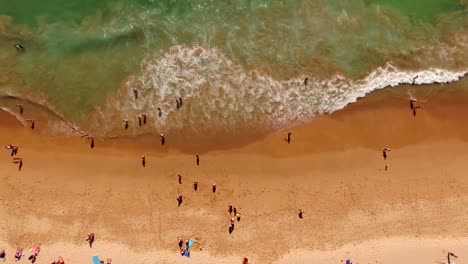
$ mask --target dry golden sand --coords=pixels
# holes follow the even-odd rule
[[[97,253],[103,258],[112,257],[115,263],[241,263],[242,257],[247,256],[255,263],[340,263],[341,259],[354,258],[361,263],[442,263],[449,249],[460,255],[459,263],[466,263],[468,258],[468,176],[468,94],[459,90],[468,83],[464,80],[454,85],[457,89],[439,93],[437,88],[424,87],[420,88],[404,87],[376,93],[334,114],[322,117],[306,125],[290,129],[293,133],[291,145],[283,141],[287,131],[281,131],[247,146],[202,154],[200,166],[196,166],[194,155],[182,154],[175,150],[161,151],[158,144],[143,144],[139,141],[119,140],[105,142],[97,141],[93,151],[83,138],[50,138],[36,135],[3,112],[0,117],[0,183],[0,241],[8,250],[8,263],[13,263],[12,247],[30,248],[34,243],[42,243],[42,251],[37,263],[48,263],[61,254],[67,263],[91,263],[92,255]],[[195,247],[190,261],[178,255],[177,236],[187,237],[200,236],[202,251]],[[228,235],[229,215],[226,208],[230,202],[240,208],[242,218],[232,235]],[[24,159],[24,168],[20,173],[3,146],[11,143],[20,145],[18,156]],[[411,115],[407,97],[409,91],[425,102],[415,118]],[[95,232],[97,240],[92,250],[84,242],[86,232]],[[385,147],[392,147],[388,161],[383,161],[381,150]],[[147,168],[142,168],[139,156],[144,153],[147,158]],[[184,196],[183,204],[178,209],[176,199],[178,192]],[[211,185],[215,181],[218,187],[216,195],[211,192]],[[304,219],[298,219],[298,208],[304,209]],[[199,180],[199,190],[194,192],[192,182]],[[177,183],[177,174],[183,175],[183,185]],[[390,165],[388,172],[383,170],[386,164]]]

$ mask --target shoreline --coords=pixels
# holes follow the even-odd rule
[[[152,261],[157,257],[163,263],[179,263],[183,258],[177,252],[177,237],[200,237],[203,251],[193,251],[190,263],[240,263],[245,255],[254,263],[309,263],[309,256],[332,264],[336,259],[329,256],[356,250],[357,254],[349,254],[360,263],[374,261],[365,250],[367,241],[384,241],[388,238],[405,237],[403,245],[415,244],[413,238],[447,239],[455,242],[447,242],[439,252],[423,255],[433,261],[443,260],[446,249],[464,256],[453,245],[468,234],[464,219],[468,213],[468,179],[463,175],[468,169],[465,161],[468,157],[468,92],[457,89],[442,96],[425,97],[424,88],[404,87],[396,91],[384,91],[368,96],[343,110],[321,117],[310,123],[294,127],[291,144],[284,143],[286,130],[277,132],[248,145],[201,154],[201,165],[196,167],[194,155],[169,148],[162,151],[151,142],[128,140],[98,141],[92,151],[85,139],[46,137],[35,134],[1,113],[0,144],[20,144],[19,155],[26,161],[20,173],[6,150],[0,152],[0,182],[0,218],[5,219],[0,226],[0,235],[4,243],[29,249],[34,243],[42,243],[44,253],[38,260],[50,262],[61,254],[67,262],[76,263],[74,257],[84,257],[98,253],[115,261],[133,259]],[[226,207],[231,203],[237,205],[243,217],[230,236],[227,231],[230,217]],[[407,92],[409,88],[426,106],[414,118],[409,110]],[[96,248],[90,251],[83,239],[87,231],[96,233]],[[381,149],[388,146],[392,148],[387,161],[383,161]],[[178,208],[175,198],[179,192],[185,196],[182,206]],[[144,153],[147,158],[146,168],[141,167],[139,156]],[[381,263],[388,263],[389,254],[383,252]],[[196,193],[191,184],[199,180],[200,188]],[[177,174],[183,174],[183,185],[177,184]],[[210,188],[214,181],[219,188],[215,195]],[[304,219],[297,218],[299,208],[305,211]],[[389,171],[382,170],[386,164],[390,165]],[[333,252],[320,254],[313,250]],[[348,245],[365,243],[355,248]],[[460,87],[466,84],[466,77]]]

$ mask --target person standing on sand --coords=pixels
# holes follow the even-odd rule
[[[18,170],[21,171],[23,164],[22,158],[15,157],[14,159],[13,157],[13,163],[17,164],[19,165]]]
[[[200,155],[196,154],[196,162],[197,166],[199,166],[200,160],[199,156]]]
[[[179,208],[182,203],[183,201],[183,198],[181,194],[179,193],[177,197],[178,205]]]
[[[243,260],[242,264],[249,264],[248,258],[246,257],[244,257]]]
[[[94,233],[91,233],[87,235],[87,237],[86,241],[90,242],[89,243],[90,248],[92,248],[92,244],[94,243],[95,237]]]
[[[26,119],[26,121],[31,123],[30,129],[31,128],[33,131],[35,127],[35,120],[33,119]]]
[[[288,144],[290,143],[291,139],[291,137],[292,133],[290,132],[288,132],[287,137],[288,138],[284,139]]]
[[[141,158],[141,163],[144,168],[146,165],[146,160],[144,155],[142,155]]]
[[[183,239],[180,237],[178,237],[178,243],[179,249],[182,248],[183,244]]]
[[[194,191],[197,191],[198,187],[198,181],[194,181],[193,186],[194,187]]]
[[[138,90],[134,88],[132,88],[133,93],[135,101],[136,100],[138,99]]]
[[[231,203],[228,208],[228,211],[231,215],[233,211],[233,206]]]
[[[160,134],[161,140],[161,145],[162,147],[165,143],[165,137],[163,133]]]
[[[179,184],[182,184],[182,177],[179,173],[178,175],[178,180]]]
[[[410,109],[413,110],[414,108],[414,103],[418,102],[418,100],[413,98],[411,98],[409,99],[410,105]]]
[[[384,168],[385,170],[386,172],[390,166],[389,164],[386,164]]]
[[[159,107],[157,108],[158,112],[158,116],[161,117],[162,117],[162,109]]]
[[[388,148],[384,148],[382,151],[384,160],[386,160],[387,156],[387,152],[391,151],[391,149],[387,147]]]
[[[448,252],[447,256],[448,264],[449,264],[453,263],[451,261],[451,257],[457,258],[459,257],[454,254],[455,253]]]
[[[125,130],[127,130],[129,126],[128,124],[128,120],[126,119],[121,120],[124,122],[124,126]]]
[[[303,219],[303,210],[301,209],[299,209],[299,211],[298,215],[300,219]]]
[[[212,192],[215,193],[216,193],[216,183],[212,184]]]
[[[234,215],[237,215],[237,209],[235,205],[233,208],[233,211]]]
[[[17,104],[15,105],[19,108],[19,112],[21,116],[23,114],[23,110],[24,110],[22,105],[21,104]]]

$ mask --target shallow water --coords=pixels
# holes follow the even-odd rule
[[[298,0],[282,1],[264,0],[216,1],[212,0],[180,1],[119,0],[113,1],[70,0],[66,1],[0,0],[0,44],[4,47],[0,52],[0,95],[10,95],[31,100],[46,106],[76,125],[101,137],[110,137],[164,132],[211,136],[235,131],[239,133],[253,129],[269,131],[311,119],[317,114],[334,111],[376,89],[410,82],[417,74],[416,84],[455,81],[467,71],[467,5],[461,1],[452,0],[410,1],[362,0],[344,1]],[[136,126],[136,115],[147,112],[151,121],[144,129]],[[184,107],[177,112],[174,99],[184,97]],[[129,118],[131,130],[122,130],[122,118]],[[25,52],[18,52],[12,47],[17,42],[25,46]],[[134,100],[131,90],[140,90],[139,100]],[[158,118],[157,107],[163,108],[163,116]],[[310,78],[307,87],[302,83],[306,75]]]

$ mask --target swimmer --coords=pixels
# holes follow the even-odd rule
[[[415,84],[416,79],[420,76],[416,75],[412,80],[412,86],[416,85]]]
[[[15,44],[14,46],[18,52],[23,52],[25,50],[24,46],[23,46],[20,44]]]
[[[21,116],[23,113],[24,108],[23,107],[21,104],[17,104],[15,105],[19,108],[19,112]]]
[[[121,120],[124,122],[124,126],[125,130],[127,130],[129,126],[128,124],[128,120],[126,119]]]

